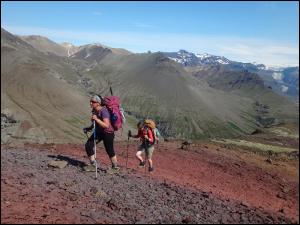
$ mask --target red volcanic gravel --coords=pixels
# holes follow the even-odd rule
[[[109,165],[109,161],[102,144],[97,146],[97,155],[100,166],[97,180],[94,173],[83,172],[82,167],[88,160],[85,154],[84,145],[60,144],[51,144],[37,145],[29,144],[19,147],[1,146],[1,223],[299,223],[299,181],[288,177],[282,177],[282,173],[266,170],[252,163],[244,161],[241,157],[237,157],[227,154],[224,149],[216,150],[216,146],[210,145],[199,146],[188,151],[178,149],[178,143],[163,143],[156,147],[153,157],[155,170],[151,175],[143,169],[137,167],[138,163],[134,156],[138,145],[138,142],[131,142],[128,149],[128,170],[126,166],[127,147],[125,143],[116,143],[116,149],[121,172],[114,175],[107,174],[106,170]],[[47,166],[48,162],[55,159],[65,159],[68,163],[67,167],[60,169],[55,169]]]

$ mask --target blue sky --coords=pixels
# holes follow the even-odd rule
[[[77,45],[93,43],[100,43],[112,47],[125,48],[133,52],[160,51],[176,51],[183,49],[196,53],[206,53],[225,56],[230,59],[245,62],[252,62],[263,63],[270,66],[298,65],[299,59],[299,2],[293,2],[177,2],[155,2],[151,1],[137,2],[21,2],[9,2],[1,1],[1,27],[14,34],[25,35],[40,35],[45,36],[58,43],[67,41]]]

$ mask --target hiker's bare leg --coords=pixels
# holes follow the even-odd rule
[[[91,163],[92,162],[95,161],[95,155],[91,155],[89,158]]]
[[[153,165],[152,159],[148,159],[149,167],[151,167],[152,169]]]
[[[111,162],[114,168],[115,167],[117,166],[117,159],[116,155],[110,158],[111,160]]]
[[[147,149],[146,154],[150,169],[151,168],[153,167],[152,157],[154,149],[154,146],[151,146]]]
[[[142,151],[138,151],[136,154],[137,159],[141,162],[143,162],[144,161],[142,157]]]

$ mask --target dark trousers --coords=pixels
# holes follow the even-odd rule
[[[114,133],[106,133],[98,132],[100,133],[96,135],[96,142],[97,144],[103,140],[104,146],[107,153],[110,158],[114,157],[115,156],[114,145],[113,147],[114,139]],[[94,134],[92,134],[88,140],[85,145],[85,149],[87,153],[88,156],[90,157],[90,156],[95,154],[94,149]]]

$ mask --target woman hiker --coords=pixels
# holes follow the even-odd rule
[[[101,99],[97,94],[90,99],[90,105],[92,109],[93,114],[90,120],[95,121],[96,130],[95,128],[96,136],[96,142],[98,143],[103,140],[104,146],[107,153],[111,161],[112,167],[107,173],[114,173],[118,172],[120,168],[117,165],[117,158],[114,149],[114,130],[111,124],[110,119],[110,114],[107,108],[101,104]],[[94,133],[89,137],[89,138],[85,145],[85,149],[90,160],[90,165],[85,167],[84,170],[89,171],[95,171],[96,167],[95,153],[94,148]],[[85,133],[93,129],[93,123],[91,126],[83,129]]]
[[[137,125],[138,130],[138,134],[136,135],[132,135],[130,130],[129,132],[129,137],[138,138],[139,138],[142,140],[142,144],[140,145],[136,154],[137,159],[140,161],[139,165],[140,167],[144,167],[145,165],[145,160],[143,160],[142,154],[145,150],[146,156],[146,157],[148,160],[149,166],[148,170],[149,172],[153,172],[154,169],[153,164],[152,157],[154,149],[154,142],[155,142],[153,133],[151,129],[145,126],[144,127],[144,123],[140,121]]]

